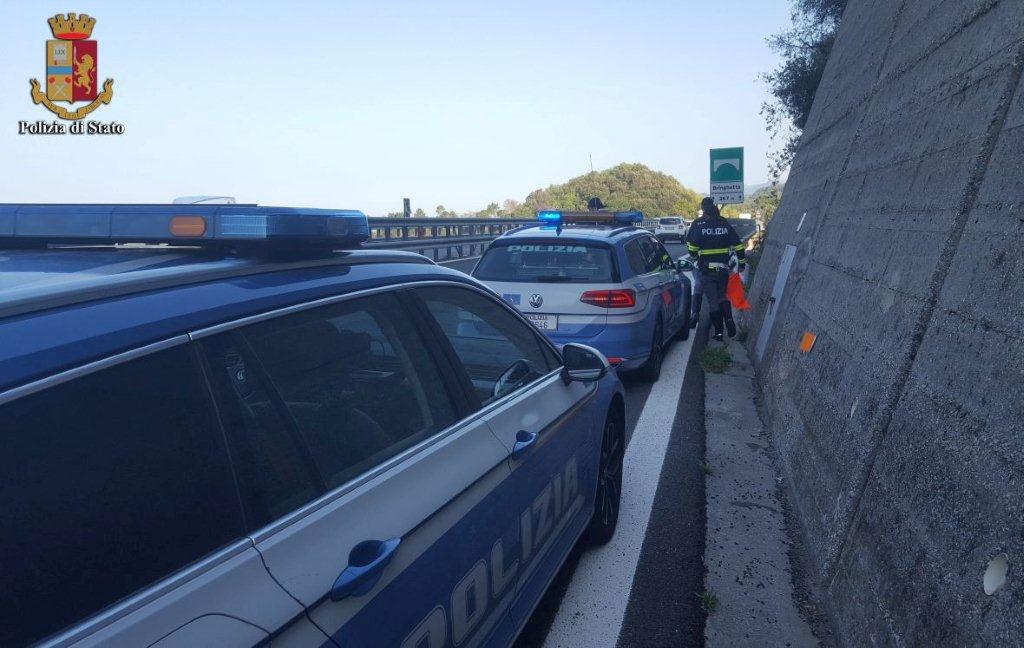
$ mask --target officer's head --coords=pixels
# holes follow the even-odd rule
[[[704,217],[719,217],[720,213],[712,198],[710,197],[705,197],[701,202],[701,207]]]

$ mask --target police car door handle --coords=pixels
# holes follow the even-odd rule
[[[512,452],[512,459],[516,460],[520,459],[526,455],[532,447],[538,437],[537,433],[529,432],[521,429],[517,434],[515,443]]]
[[[379,580],[385,567],[390,563],[400,543],[400,538],[395,537],[385,541],[370,540],[359,543],[351,551],[349,557],[349,565],[343,570],[334,583],[330,593],[330,600],[335,601],[340,601],[350,596],[361,596],[372,590]]]

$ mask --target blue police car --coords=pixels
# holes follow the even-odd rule
[[[665,346],[674,337],[685,340],[689,335],[692,297],[691,266],[676,262],[652,233],[637,226],[644,219],[640,212],[576,212],[540,211],[537,225],[529,225],[505,234],[491,242],[471,274],[488,285],[517,308],[556,343],[582,342],[599,350],[622,370],[638,370],[646,380],[658,380]]]
[[[511,644],[577,539],[607,543],[615,529],[621,483],[625,414],[622,388],[603,355],[581,344],[557,348],[522,316],[477,281],[414,254],[350,249],[368,236],[367,220],[360,212],[277,208],[248,205],[0,205],[0,529],[0,645],[119,646],[248,646],[253,644],[426,647]]]

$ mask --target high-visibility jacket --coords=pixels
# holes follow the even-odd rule
[[[746,263],[745,246],[730,223],[722,217],[702,217],[695,220],[690,226],[686,239],[687,248],[691,256],[697,259],[698,267],[703,271],[718,268],[727,268],[732,254],[736,254],[741,270]]]

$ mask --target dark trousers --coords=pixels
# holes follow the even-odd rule
[[[700,272],[701,291],[710,311],[710,317],[712,325],[716,334],[723,334],[724,322],[732,319],[732,310],[731,305],[726,296],[729,274],[727,270],[715,269]]]

